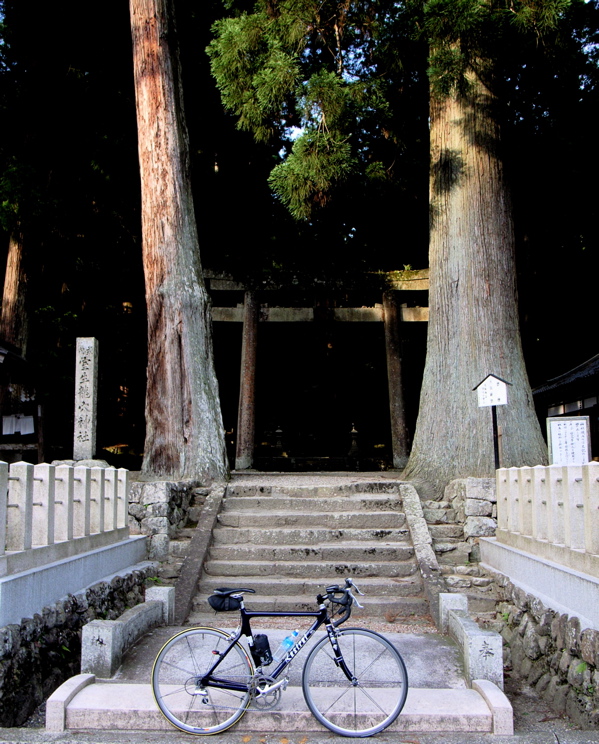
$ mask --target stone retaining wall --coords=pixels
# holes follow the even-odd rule
[[[599,631],[581,628],[579,617],[559,613],[546,607],[538,598],[513,584],[507,576],[493,571],[488,571],[499,588],[501,597],[498,603],[496,620],[488,625],[504,637],[504,668],[534,688],[547,701],[557,714],[565,713],[572,719],[584,727],[599,728]]]
[[[136,481],[131,482],[129,500],[129,522],[130,534],[142,534],[148,536],[148,556],[150,560],[164,561],[168,559],[170,541],[176,537],[179,530],[197,524],[205,498],[210,492],[210,488],[204,488],[198,482],[188,481],[155,481],[149,482]]]
[[[145,583],[148,578],[155,575],[155,565],[146,562],[134,570],[116,575],[109,581],[101,581],[74,595],[70,595],[43,609],[41,613],[25,619],[19,624],[12,624],[0,628],[0,726],[9,727],[22,725],[40,704],[67,679],[79,673],[81,653],[81,629],[88,621],[96,619],[116,619],[126,610],[144,601]]]
[[[535,688],[559,715],[564,713],[584,727],[599,728],[599,631],[581,628],[580,618],[557,612],[545,606],[541,600],[518,587],[506,575],[479,565],[480,557],[479,537],[494,536],[497,524],[497,509],[494,479],[467,478],[453,481],[445,489],[443,501],[423,501],[423,509],[433,540],[433,545],[449,591],[467,594],[473,614],[478,615],[479,624],[500,633],[504,641],[504,662],[505,670]]]
[[[480,559],[479,537],[495,535],[497,511],[494,479],[463,478],[452,481],[446,486],[442,501],[427,500],[423,502],[423,511],[433,541],[433,545],[448,591],[466,593],[472,613],[494,612],[496,595],[492,580],[477,566]]]

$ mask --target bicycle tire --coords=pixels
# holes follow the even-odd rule
[[[390,641],[373,631],[357,628],[349,628],[338,632],[338,641],[345,663],[354,677],[354,681],[349,681],[342,669],[335,663],[334,654],[328,636],[320,640],[307,657],[303,670],[302,683],[303,694],[309,709],[319,722],[334,733],[349,737],[367,737],[382,731],[395,721],[404,706],[408,689],[408,676],[402,657]]]
[[[235,643],[218,668],[217,677],[249,685],[246,693],[210,687],[203,691],[198,688],[199,677],[214,664],[217,654],[224,651],[230,644],[231,636],[224,631],[212,628],[199,627],[182,631],[169,640],[162,648],[155,659],[152,672],[152,689],[157,705],[162,713],[175,727],[187,733],[199,735],[211,735],[227,730],[243,716],[251,701],[250,684],[254,671],[253,665],[248,655],[239,643]]]

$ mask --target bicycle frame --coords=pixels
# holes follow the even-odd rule
[[[252,643],[253,635],[251,627],[251,620],[257,618],[275,617],[294,618],[311,617],[315,619],[313,624],[296,643],[268,676],[276,680],[284,670],[306,644],[320,626],[324,624],[335,655],[334,661],[342,670],[349,681],[353,681],[353,676],[347,667],[341,654],[337,640],[335,628],[325,606],[321,605],[318,611],[298,611],[282,612],[256,611],[246,610],[242,600],[240,609],[241,623],[235,634],[230,637],[229,647],[222,653],[216,652],[219,658],[203,677],[197,681],[200,688],[210,687],[241,692],[247,692],[251,686],[217,678],[213,675],[218,666],[241,636],[246,636]]]

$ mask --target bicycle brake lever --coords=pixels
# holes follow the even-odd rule
[[[352,604],[355,604],[357,608],[363,609],[364,607],[358,601],[352,593],[350,589],[346,590],[348,596],[352,599]],[[360,594],[364,594],[363,593],[358,590],[359,595]]]
[[[346,580],[346,585],[349,589],[349,587],[353,587],[359,595],[365,596],[365,593],[361,591],[360,590],[353,580],[354,579],[348,578]]]

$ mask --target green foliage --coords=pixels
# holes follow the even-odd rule
[[[384,128],[391,117],[384,67],[398,68],[396,51],[385,60],[386,41],[377,49],[376,39],[389,39],[389,23],[397,23],[397,17],[389,12],[394,5],[386,1],[373,3],[287,0],[275,3],[257,0],[252,13],[244,11],[216,22],[213,27],[215,37],[207,48],[212,70],[225,107],[237,117],[237,127],[252,132],[257,141],[266,142],[278,137],[287,158],[272,171],[269,182],[279,198],[297,218],[311,218],[315,206],[328,203],[336,186],[361,173],[364,178],[382,181],[388,173],[380,158],[373,158],[370,134],[373,128],[379,127],[378,136],[391,140],[389,128]],[[300,137],[292,144],[289,138],[292,131]]]
[[[402,143],[401,129],[410,112],[401,101],[418,81],[421,48],[429,47],[428,78],[432,96],[467,95],[478,77],[493,91],[502,60],[523,45],[526,35],[536,40],[554,34],[573,0],[441,0],[391,2],[387,0],[333,2],[329,0],[257,0],[251,5],[240,0],[225,3],[232,15],[213,24],[214,38],[208,47],[211,69],[226,109],[236,116],[238,128],[251,132],[259,142],[280,141],[283,161],[269,177],[270,187],[296,218],[312,219],[315,206],[328,204],[340,186],[350,180],[381,185],[392,177]],[[298,132],[302,135],[294,145],[289,140],[289,132]]]
[[[467,93],[470,89],[469,73],[473,71],[491,86],[498,59],[521,45],[523,40],[517,36],[531,34],[538,39],[555,31],[571,4],[571,0],[504,0],[494,3],[483,0],[428,0],[425,5],[423,31],[431,47],[428,71],[432,94],[439,97]],[[512,29],[516,31],[516,37],[511,34]]]
[[[533,31],[539,36],[549,31],[556,29],[558,25],[571,5],[571,0],[545,0],[540,2],[536,0],[524,0],[510,5],[509,12],[511,21],[520,31],[525,32]]]
[[[468,60],[466,56],[457,48],[451,48],[440,46],[431,52],[429,68],[428,72],[431,84],[431,94],[441,97],[446,97],[457,91],[466,92],[468,88],[467,79]]]
[[[207,49],[211,62],[211,68],[226,108],[237,116],[239,128],[253,132],[258,141],[266,141],[273,136],[275,128],[272,122],[287,99],[295,89],[299,75],[298,55],[301,50],[295,23],[279,23],[268,18],[264,11],[249,15],[244,13],[237,17],[219,20],[214,26],[216,37]]]
[[[350,174],[354,166],[349,143],[340,139],[336,135],[321,131],[315,132],[311,131],[304,134],[295,141],[292,151],[285,161],[274,168],[269,178],[269,182],[274,191],[288,208],[296,219],[309,219],[314,202],[321,205],[326,203],[331,188],[334,182],[345,178]]]

